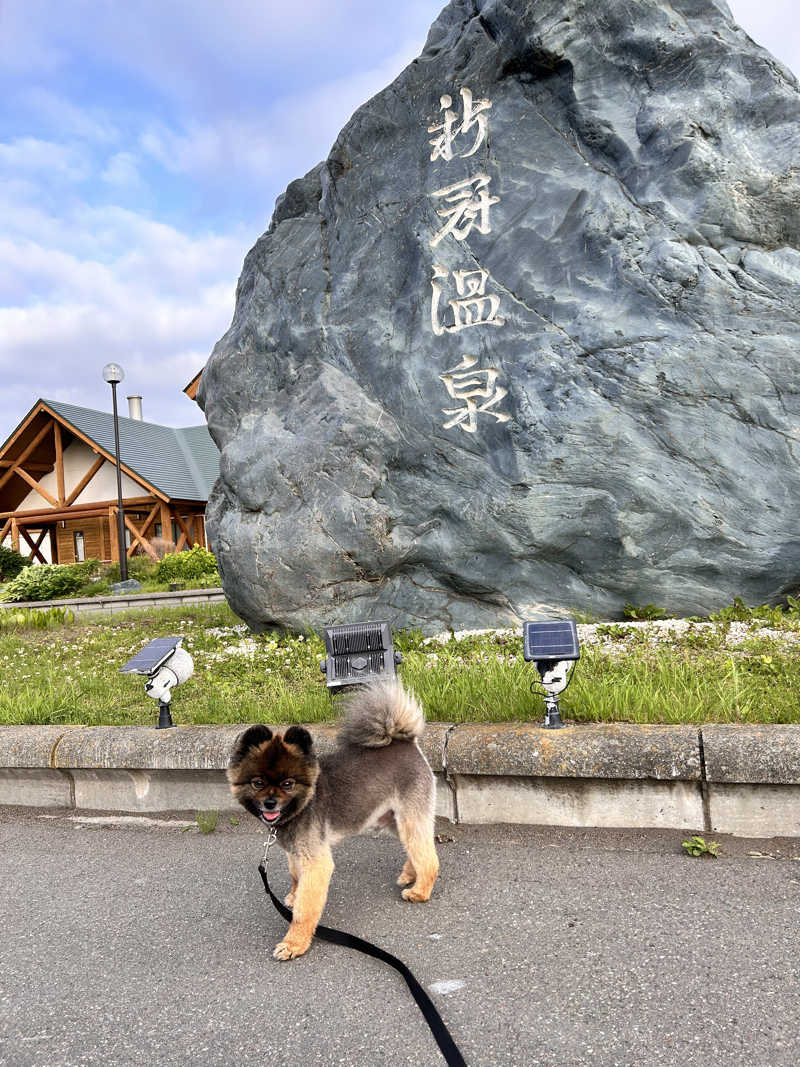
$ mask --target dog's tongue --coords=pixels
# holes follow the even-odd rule
[[[280,811],[274,812],[270,812],[262,811],[262,817],[266,822],[271,822],[275,821],[280,815]]]

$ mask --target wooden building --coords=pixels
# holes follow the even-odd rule
[[[38,401],[0,448],[0,544],[8,544],[39,562],[70,563],[93,557],[110,563],[120,559],[117,514],[118,507],[113,415],[47,399]],[[174,542],[178,550],[197,544],[207,547],[204,518],[209,492],[219,473],[219,454],[205,425],[176,429],[142,421],[139,408],[132,406],[133,417],[119,417],[120,459],[126,550],[128,556],[141,553],[158,558],[150,541],[156,537]]]

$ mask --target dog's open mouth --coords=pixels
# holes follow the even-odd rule
[[[281,810],[271,811],[262,810],[259,817],[268,824],[271,824],[277,821],[282,813]]]

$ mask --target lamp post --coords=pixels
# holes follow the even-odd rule
[[[110,363],[103,367],[103,379],[111,385],[112,393],[114,431],[115,443],[118,510],[117,514],[118,542],[120,569],[120,581],[128,581],[127,559],[124,532],[124,518],[122,496],[119,435],[116,387],[124,378],[124,371],[117,363]]]

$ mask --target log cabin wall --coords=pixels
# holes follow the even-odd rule
[[[82,533],[84,542],[84,559],[97,559],[103,562],[110,562],[110,542],[108,536],[107,524],[100,518],[85,518],[65,521],[64,526],[58,523],[56,534],[58,563],[76,563],[75,542],[76,531]]]

